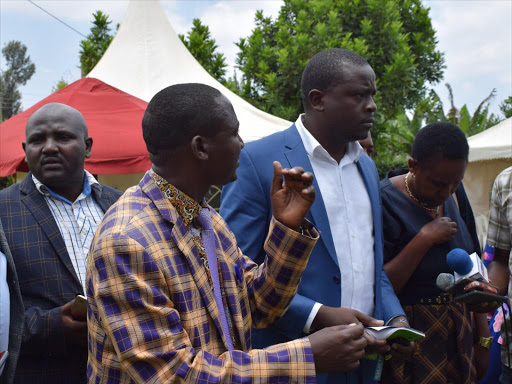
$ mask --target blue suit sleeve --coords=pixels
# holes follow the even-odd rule
[[[263,187],[253,164],[247,152],[243,149],[240,155],[240,165],[237,171],[237,180],[224,186],[222,190],[220,214],[227,223],[230,229],[235,235],[238,245],[244,253],[260,265],[264,260],[265,254],[263,247],[268,230],[271,217],[271,208],[269,198],[269,191],[265,191]]]
[[[405,316],[405,313],[402,307],[384,268],[384,259],[383,261],[385,244],[384,233],[384,214],[382,202],[382,196],[380,188],[380,182],[378,172],[376,166],[370,159],[375,181],[375,186],[378,194],[380,209],[380,231],[379,236],[375,236],[376,240],[380,243],[375,247],[376,251],[376,258],[379,257],[379,264],[381,267],[380,286],[380,300],[382,305],[380,306],[381,310],[379,316],[386,323],[392,318],[400,315]],[[375,299],[378,301],[379,297]]]
[[[405,316],[405,313],[395,293],[392,285],[390,282],[386,272],[382,267],[381,274],[381,285],[382,305],[382,318],[386,323],[392,318],[399,315]]]
[[[304,336],[303,329],[316,301],[310,299],[297,293],[292,300],[287,312],[283,316],[283,317],[276,322],[275,326],[286,334],[289,339],[296,339]]]
[[[268,231],[272,213],[270,198],[270,186],[273,174],[272,162],[266,159],[265,164],[269,164],[269,170],[263,176],[259,173],[256,167],[257,162],[253,160],[245,148],[240,153],[240,165],[237,171],[237,180],[224,186],[222,192],[220,213],[235,236],[238,245],[244,254],[260,265],[265,259],[265,253],[263,247]],[[294,339],[303,336],[302,331],[315,302],[297,293],[291,303],[287,312],[275,325],[287,334],[290,339]]]

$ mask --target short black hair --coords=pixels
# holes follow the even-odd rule
[[[341,83],[343,79],[343,70],[351,66],[360,67],[370,65],[362,56],[350,50],[341,48],[334,48],[322,51],[314,55],[307,64],[303,72],[301,82],[302,99],[305,110],[309,106],[308,95],[311,90],[316,89],[325,92],[331,88]]]
[[[147,148],[150,153],[156,155],[161,150],[167,151],[175,149],[185,144],[198,134],[210,138],[216,134],[220,125],[230,112],[234,113],[234,109],[228,110],[225,106],[220,104],[218,99],[223,94],[218,90],[205,84],[193,83],[185,83],[170,86],[160,91],[150,100],[142,120],[143,136]]]
[[[447,122],[436,122],[427,125],[420,129],[414,140],[411,153],[412,158],[419,162],[423,162],[428,160],[439,154],[448,159],[453,160],[463,159],[467,161],[469,152],[469,146],[465,135],[457,125]]]

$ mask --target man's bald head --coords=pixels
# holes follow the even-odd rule
[[[86,158],[91,156],[92,138],[88,137],[87,128],[84,117],[78,110],[67,105],[56,103],[51,103],[42,107],[33,114],[29,119],[26,126],[26,141],[23,145],[29,169],[37,179],[53,191],[71,201],[75,200],[82,190],[84,177],[84,163]]]
[[[28,138],[29,130],[38,123],[50,120],[55,121],[63,120],[65,119],[71,123],[72,127],[78,131],[82,131],[84,139],[88,136],[88,129],[83,115],[76,109],[70,106],[60,103],[49,103],[40,108],[29,117],[26,126],[26,136]]]

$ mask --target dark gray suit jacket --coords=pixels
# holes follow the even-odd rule
[[[83,294],[83,288],[76,274],[57,224],[44,198],[37,190],[29,173],[23,181],[0,191],[0,217],[21,285],[20,288],[24,306],[23,336],[15,376],[14,383],[53,383],[64,383],[77,384],[86,382],[87,348],[70,348],[65,341],[62,325],[61,306],[72,300],[78,294]],[[121,192],[104,185],[92,185],[92,196],[104,212],[120,197]]]
[[[13,381],[23,333],[23,329],[24,309],[20,289],[13,259],[0,220],[0,252],[6,255],[7,263],[7,279],[10,295],[10,318],[9,339],[8,356],[4,370],[0,378],[0,384],[12,383]]]

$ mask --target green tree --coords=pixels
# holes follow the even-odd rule
[[[435,83],[441,80],[444,67],[443,54],[435,49],[437,42],[427,8],[418,0],[285,0],[277,19],[266,18],[260,10],[255,15],[256,27],[249,37],[240,39],[237,44],[240,49],[237,60],[237,65],[243,73],[244,80],[242,96],[261,109],[287,119],[294,119],[302,110],[300,94],[300,81],[302,72],[307,62],[315,53],[328,48],[339,47],[350,49],[364,56],[376,72],[378,93],[376,101],[379,107],[377,126],[407,109],[412,109],[424,96],[427,83]]]
[[[226,81],[225,77],[227,64],[226,64],[224,55],[216,51],[218,47],[215,40],[211,36],[208,26],[202,24],[200,19],[193,19],[193,26],[186,36],[179,34],[179,37],[184,44],[197,61],[216,79],[223,83],[227,82]]]
[[[510,96],[502,102],[499,107],[505,118],[509,118],[512,117],[512,96]]]
[[[27,47],[18,41],[9,41],[2,49],[2,53],[4,57],[7,70],[0,71],[0,122],[5,120],[15,115],[21,111],[21,94],[19,90],[19,86],[25,85],[28,80],[32,77],[35,72],[36,67],[27,54]]]
[[[6,177],[0,177],[0,190],[4,189],[8,187],[13,184],[14,184],[14,177],[12,176],[8,176]]]
[[[459,126],[468,138],[496,124],[500,119],[492,113],[489,117],[489,110],[490,102],[496,97],[496,89],[493,89],[488,96],[481,101],[472,115],[470,113],[466,104],[459,109],[455,106],[453,92],[451,86],[447,82],[446,86],[449,91],[450,108],[446,116],[446,120]]]
[[[69,85],[68,81],[67,83],[62,77],[52,88],[52,92],[55,92]]]
[[[99,61],[107,49],[115,35],[110,34],[111,28],[110,29],[111,20],[109,20],[109,16],[99,10],[92,14],[94,18],[92,23],[93,25],[90,32],[85,39],[80,42],[80,65],[82,77],[85,77],[94,67]]]
[[[446,82],[450,107],[445,114],[443,103],[438,95],[434,90],[430,90],[426,96],[416,104],[415,108],[410,114],[404,112],[385,122],[385,126],[378,138],[378,142],[375,143],[376,155],[375,159],[381,178],[390,170],[406,166],[411,151],[414,138],[421,127],[427,124],[440,121],[447,121],[457,125],[469,137],[481,132],[499,123],[504,118],[493,114],[489,114],[489,107],[496,94],[495,88],[480,102],[475,111],[471,114],[466,104],[459,109],[455,105],[454,95],[451,85]],[[509,97],[499,105],[505,119],[507,114],[512,115],[512,97]]]

